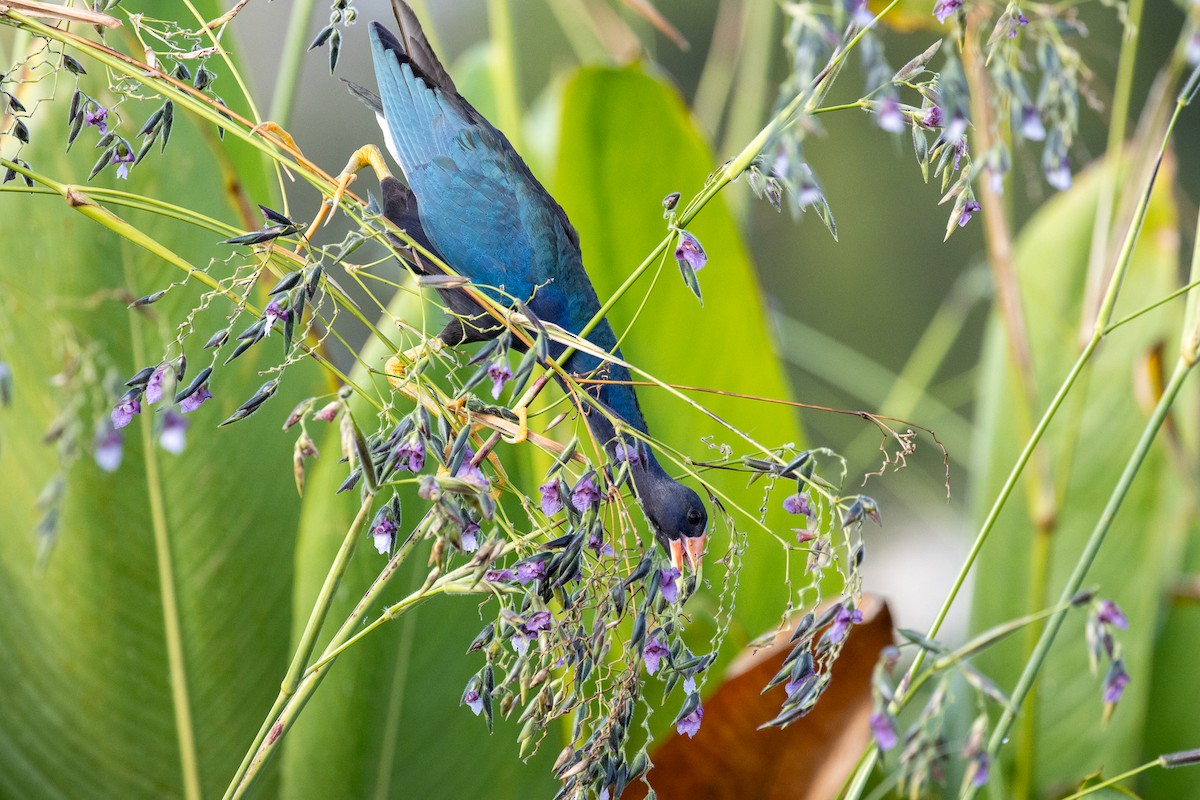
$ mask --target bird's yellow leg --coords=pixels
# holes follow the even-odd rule
[[[389,383],[396,389],[400,389],[405,383],[408,370],[416,361],[427,355],[435,355],[445,347],[445,343],[439,338],[435,336],[411,348],[396,356],[389,358],[385,365],[385,370]]]
[[[303,240],[308,242],[319,227],[328,220],[332,212],[340,203],[348,187],[357,177],[357,173],[366,166],[371,166],[380,182],[386,177],[391,177],[391,173],[378,147],[374,145],[365,145],[354,152],[337,178],[334,195],[323,202],[321,208],[305,233]]]
[[[504,441],[510,444],[519,444],[525,442],[528,438],[529,433],[528,424],[528,407],[522,404],[513,409],[518,418],[518,429],[516,434],[512,437],[504,436]]]

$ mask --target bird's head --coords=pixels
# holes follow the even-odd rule
[[[708,518],[707,511],[698,494],[690,488],[664,476],[662,480],[656,481],[649,487],[639,486],[641,503],[654,531],[656,538],[670,556],[674,567],[682,572],[685,559],[690,568],[697,569],[705,548]]]

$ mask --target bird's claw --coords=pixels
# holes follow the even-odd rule
[[[518,428],[516,433],[513,437],[503,436],[504,441],[509,444],[519,444],[528,440],[529,431],[528,426],[528,410],[527,406],[522,405],[512,410],[516,413],[518,420]]]
[[[285,129],[275,122],[271,121],[264,121],[253,127],[250,131],[250,135],[263,135],[268,133],[281,142],[287,147],[297,153],[301,152],[294,139]]]
[[[439,338],[435,337],[406,350],[397,356],[389,357],[384,369],[390,384],[396,389],[402,388],[406,381],[406,377],[410,367],[422,358],[428,355],[436,355],[445,347],[444,342]]]

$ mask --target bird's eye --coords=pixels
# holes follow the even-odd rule
[[[700,511],[693,508],[688,511],[687,518],[688,523],[692,525],[698,525],[702,520],[702,515]]]

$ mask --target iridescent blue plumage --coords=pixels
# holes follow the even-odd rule
[[[400,165],[408,186],[390,177],[382,181],[385,215],[424,243],[454,269],[503,306],[520,299],[537,316],[577,335],[600,310],[600,302],[583,266],[578,236],[562,209],[534,177],[505,137],[460,96],[427,42],[413,12],[400,0],[393,1],[401,38],[374,22],[369,28],[379,94],[380,116],[389,150]],[[680,561],[682,536],[690,560],[698,558],[708,517],[697,493],[668,477],[650,452],[637,447],[643,458],[631,471],[638,496],[662,544]],[[649,433],[626,368],[578,351],[562,365],[568,373],[600,376],[618,383],[600,386],[596,399],[631,428]],[[499,332],[492,320],[473,319],[481,310],[462,292],[442,291],[457,320],[439,335],[448,345],[489,338]],[[612,457],[617,454],[619,441],[614,426],[594,408],[586,415],[590,429]],[[608,320],[602,320],[586,337],[594,346],[621,356]],[[558,359],[566,349],[561,343],[551,343],[550,355]]]

